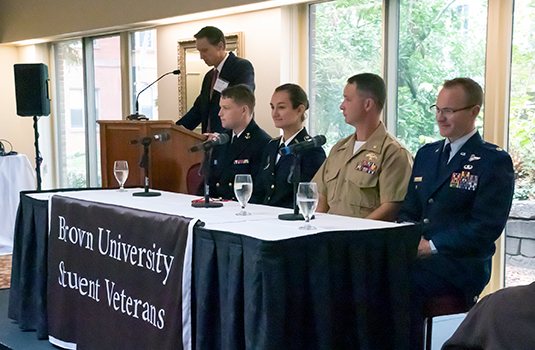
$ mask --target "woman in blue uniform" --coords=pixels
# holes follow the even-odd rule
[[[282,130],[283,135],[271,140],[265,148],[262,158],[262,166],[254,186],[254,194],[251,202],[261,204],[283,207],[292,208],[294,202],[293,185],[289,177],[292,170],[295,155],[289,154],[281,156],[278,152],[280,148],[306,141],[311,138],[304,127],[305,113],[310,106],[305,91],[298,85],[288,83],[276,88],[271,100],[271,113],[275,126]],[[320,147],[313,147],[300,152],[300,177],[299,182],[309,182],[313,177],[322,164],[326,157],[324,150]]]

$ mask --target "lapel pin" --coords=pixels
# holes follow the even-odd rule
[[[466,156],[466,153],[465,152],[461,152],[460,155],[462,156]]]
[[[470,162],[481,159],[481,157],[479,157],[474,154],[472,154],[469,159]]]
[[[247,139],[250,139],[251,136],[249,132],[245,135],[246,140]]]
[[[464,165],[464,169],[469,170],[473,169],[473,167],[474,166],[470,165],[466,164],[468,165]]]

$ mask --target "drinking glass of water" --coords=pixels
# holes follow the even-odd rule
[[[122,160],[118,160],[114,162],[114,173],[115,177],[119,184],[120,185],[119,192],[123,192],[125,191],[124,186],[129,174],[129,170],[127,161]]]
[[[317,228],[309,224],[310,219],[314,213],[316,209],[318,202],[319,197],[318,193],[317,184],[313,182],[302,182],[304,183],[299,183],[297,195],[297,202],[300,209],[305,219],[305,225],[298,228],[304,230],[313,230]]]
[[[252,194],[253,186],[252,179],[251,175],[247,174],[235,174],[234,188],[234,192],[237,199],[241,206],[241,211],[235,214],[237,215],[242,216],[252,215],[244,210]]]

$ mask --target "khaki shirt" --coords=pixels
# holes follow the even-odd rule
[[[326,160],[316,174],[312,181],[317,183],[319,193],[326,197],[329,208],[328,213],[363,218],[369,215],[383,203],[392,202],[402,202],[406,194],[412,168],[413,157],[396,139],[387,132],[382,122],[365,143],[357,152],[353,153],[355,142],[355,134],[340,140],[335,144]]]

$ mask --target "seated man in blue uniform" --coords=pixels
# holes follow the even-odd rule
[[[292,154],[280,155],[279,151],[281,147],[287,147],[312,139],[303,125],[306,111],[310,106],[305,92],[299,85],[288,83],[276,88],[271,100],[271,113],[275,126],[282,130],[283,135],[271,140],[265,149],[262,158],[262,167],[260,171],[258,185],[254,186],[255,195],[250,202],[281,207],[293,208],[294,202],[294,191],[292,179],[289,178],[292,171],[296,155]],[[313,177],[322,164],[326,157],[325,153],[321,146],[317,146],[302,151],[299,157],[300,176],[298,182],[309,182]]]
[[[495,240],[501,235],[507,220],[511,205],[514,187],[514,172],[510,156],[500,147],[483,141],[475,126],[475,121],[483,102],[482,88],[470,78],[457,78],[445,82],[435,104],[431,109],[436,112],[436,118],[443,140],[423,146],[416,155],[406,197],[401,209],[398,221],[419,222],[422,236],[418,249],[418,256],[412,270],[413,296],[411,336],[415,349],[421,348],[423,325],[422,308],[425,301],[433,297],[444,295],[453,295],[470,300],[479,295],[490,279],[491,259],[495,251]]]
[[[215,67],[207,73],[203,80],[200,94],[197,98],[193,106],[181,119],[176,122],[177,125],[182,125],[188,129],[192,130],[202,123],[202,133],[211,133],[224,131],[218,114],[220,109],[219,103],[222,90],[229,86],[241,84],[246,84],[254,91],[255,86],[254,79],[254,70],[252,64],[247,60],[235,56],[232,52],[228,53],[226,49],[225,37],[222,31],[215,27],[208,26],[203,28],[194,36],[196,40],[196,47],[200,54],[201,59],[209,66]]]
[[[210,189],[210,197],[224,199],[235,200],[234,189],[234,178],[236,174],[252,174],[253,188],[258,185],[256,179],[261,166],[261,156],[264,148],[271,138],[268,134],[257,125],[252,116],[255,104],[254,94],[248,86],[241,84],[229,87],[222,91],[220,102],[221,108],[219,114],[222,125],[226,129],[231,141],[223,145],[217,146],[212,150],[209,185]]]

